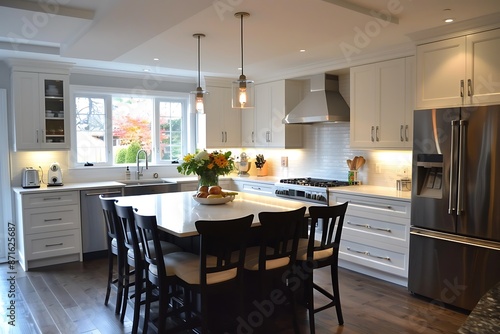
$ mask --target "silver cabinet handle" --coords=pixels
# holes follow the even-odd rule
[[[403,142],[404,140],[403,134],[403,130],[404,126],[402,124],[400,127],[400,141]]]
[[[251,188],[254,190],[263,190],[259,187],[256,187],[252,186]]]
[[[47,197],[42,199],[44,200],[42,201],[48,201],[57,200],[61,200],[61,197]]]
[[[379,142],[379,126],[376,126],[376,141]]]
[[[251,136],[252,139],[251,140],[253,144],[255,141],[255,133],[253,130]]]
[[[123,192],[116,190],[118,191],[101,192],[94,192],[86,193],[85,196],[89,196],[104,195],[109,195],[120,194]]]
[[[362,224],[352,223],[349,221],[346,223],[349,225],[355,226],[362,227],[369,229],[378,230],[387,232],[392,233],[391,229],[387,228],[373,227],[371,225],[367,224]]]
[[[468,84],[467,82],[468,88],[467,86],[468,90],[468,95],[469,97],[473,95],[472,88],[472,84],[471,79],[468,79]]]
[[[363,251],[352,249],[349,247],[347,247],[347,250],[353,252],[366,255],[375,258],[382,259],[384,260],[391,261],[390,257],[386,256],[382,256],[376,255],[371,254],[369,251]]]
[[[374,138],[374,126],[371,126],[371,141],[374,142],[375,141]]]
[[[39,132],[40,131],[36,130],[36,142],[39,143]]]
[[[61,243],[51,244],[46,244],[45,247],[48,247],[61,246],[63,245],[62,241]]]
[[[408,143],[409,139],[409,125],[406,125],[405,128],[405,139]]]
[[[462,97],[463,99],[464,95],[464,80],[461,80],[460,83],[460,97]]]
[[[224,142],[228,143],[227,142],[227,131],[224,131]]]
[[[44,219],[44,222],[58,221],[62,221],[62,218],[56,218],[52,219]]]

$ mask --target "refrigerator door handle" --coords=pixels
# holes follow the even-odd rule
[[[452,234],[431,230],[424,229],[416,227],[410,227],[410,236],[419,236],[433,239],[437,239],[467,245],[500,251],[500,243],[492,241],[462,236],[456,234]]]
[[[456,128],[459,121],[453,120],[451,123],[451,138],[450,167],[450,171],[449,194],[449,201],[448,214],[452,214],[456,209],[456,191],[454,183],[456,179],[456,169],[454,164],[455,158],[455,153],[456,149],[455,146],[457,136],[457,132]]]
[[[464,188],[463,190],[465,170],[464,161],[466,160],[464,156],[465,155],[466,129],[467,121],[461,120],[460,123],[460,134],[459,141],[460,139],[458,150],[459,148],[458,157],[459,161],[458,162],[458,177],[457,200],[457,216],[462,214],[464,210],[463,206],[464,198]]]

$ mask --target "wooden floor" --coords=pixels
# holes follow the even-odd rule
[[[12,271],[6,264],[0,265],[0,305],[2,316],[0,320],[0,333],[41,333],[45,334],[54,333],[73,334],[78,333],[101,334],[114,333],[131,333],[132,307],[128,308],[125,323],[120,323],[114,312],[114,301],[115,295],[113,291],[108,306],[103,305],[106,282],[106,259],[98,259],[79,263],[73,263],[31,270],[25,273],[18,264]],[[394,333],[455,333],[468,316],[462,312],[440,307],[429,301],[412,295],[403,287],[352,272],[341,268],[340,273],[340,285],[342,308],[345,322],[343,326],[338,326],[334,308],[316,314],[316,333],[340,333],[344,334],[375,333],[389,334]],[[279,327],[271,333],[289,334],[293,332],[288,318],[282,317],[276,321]],[[301,308],[299,312],[301,333],[308,333],[307,313]],[[329,276],[326,271],[318,270],[315,273],[316,281],[326,283]],[[7,317],[12,311],[6,311],[14,300],[15,310],[12,318]],[[16,285],[11,285],[9,279],[14,277]],[[15,327],[8,324],[11,319],[15,320]],[[263,331],[254,330],[253,334]]]

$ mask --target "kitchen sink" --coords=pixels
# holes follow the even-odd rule
[[[158,179],[144,179],[140,180],[122,180],[116,181],[125,184],[123,188],[123,195],[126,196],[136,195],[155,194],[173,192],[178,191],[178,186],[176,183],[165,181]]]

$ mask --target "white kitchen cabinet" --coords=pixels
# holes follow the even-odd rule
[[[23,194],[17,193],[15,197],[18,234],[18,248],[19,262],[24,270],[44,266],[75,261],[82,261],[81,228],[79,191],[60,191],[52,192],[46,191],[29,194]]]
[[[233,181],[235,185],[235,190],[238,191],[251,193],[268,196],[274,196],[274,184],[267,182],[262,182],[251,180],[242,180],[238,179]]]
[[[12,70],[12,82],[13,140],[14,150],[53,150],[70,148],[69,133],[69,74],[55,74]]]
[[[410,215],[411,205],[409,201],[353,194],[348,194],[332,191],[330,195],[330,205],[349,202],[347,212],[345,217],[339,254],[340,266],[401,285],[406,286],[408,274],[409,244]]]
[[[209,86],[207,81],[207,90],[209,93],[206,97],[205,107],[206,119],[206,148],[233,147],[241,147],[241,110],[231,108],[231,91],[230,82],[224,82],[218,81],[213,83]]]
[[[430,43],[417,46],[417,100],[416,105],[417,109],[500,103],[500,85],[496,84],[500,81],[500,59],[498,55],[500,51],[500,29],[498,29]]]
[[[350,71],[351,99],[350,144],[352,148],[367,149],[382,148],[386,149],[397,148],[412,148],[412,137],[411,133],[413,124],[412,115],[414,106],[413,97],[414,62],[413,57],[408,57],[354,67]]]
[[[302,94],[302,86],[300,81],[292,80],[282,80],[278,81],[255,85],[255,110],[242,110],[242,147],[290,148],[298,148],[302,147],[302,126],[297,124],[283,124],[281,120],[300,102]]]

